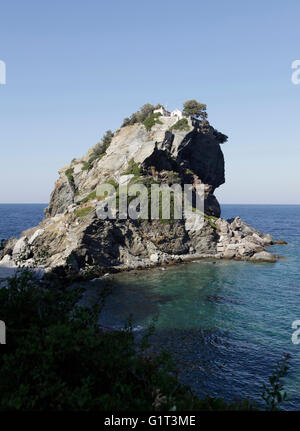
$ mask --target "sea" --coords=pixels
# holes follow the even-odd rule
[[[228,401],[247,398],[256,403],[258,407],[263,407],[263,385],[268,383],[268,378],[285,353],[291,354],[289,370],[284,380],[284,388],[288,398],[282,405],[283,410],[300,410],[300,344],[292,343],[293,322],[300,319],[300,205],[222,205],[222,218],[231,218],[238,215],[246,222],[261,231],[287,241],[288,245],[271,246],[268,250],[283,257],[275,263],[259,263],[232,261],[196,261],[170,267],[124,273],[113,276],[113,289],[98,320],[103,326],[121,328],[131,319],[135,332],[143,334],[151,322],[155,321],[155,332],[151,339],[154,349],[159,351],[163,348],[171,353],[176,363],[181,381],[190,386],[195,393],[201,397],[208,395],[222,397]],[[0,239],[19,235],[23,230],[35,225],[42,220],[45,204],[17,205],[0,204]]]

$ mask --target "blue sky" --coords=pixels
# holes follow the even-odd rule
[[[217,189],[216,194],[221,203],[276,203],[299,204],[300,166],[300,87],[291,83],[291,62],[300,58],[299,27],[300,4],[297,0],[244,2],[231,0],[143,1],[59,1],[43,2],[35,0],[2,2],[0,13],[0,59],[7,64],[7,84],[0,87],[0,141],[1,145],[0,202],[47,202],[60,168],[83,154],[98,141],[107,129],[117,129],[124,118],[147,102],[167,104],[169,108],[181,107],[185,100],[193,98],[207,104],[209,119],[212,125],[229,136],[228,142],[222,146],[226,162],[226,184]]]

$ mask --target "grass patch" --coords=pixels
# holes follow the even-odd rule
[[[217,230],[217,227],[215,223],[214,223],[216,219],[217,221],[217,217],[207,215],[206,213],[204,216],[205,220],[207,220],[209,222],[210,226],[216,230]]]
[[[67,178],[70,182],[74,182],[74,176],[73,178],[74,168],[70,168],[66,170],[65,173],[65,174]]]
[[[153,113],[147,118],[143,121],[143,125],[146,127],[147,131],[150,131],[152,127],[156,124],[164,124],[158,119],[161,115],[161,113]]]
[[[84,161],[83,163],[82,161],[82,169],[80,170],[85,171],[90,169],[90,165],[89,162]]]
[[[188,120],[185,118],[183,118],[179,120],[168,130],[170,131],[174,130],[189,131],[190,129],[190,125],[189,127]]]
[[[118,184],[115,179],[112,178],[107,181],[106,182],[106,183],[111,185],[116,189],[118,189]]]
[[[90,157],[88,161],[89,162],[83,162],[82,171],[89,170],[91,169],[95,160],[101,160],[101,159],[106,153],[106,151],[110,144],[114,135],[110,130],[108,130],[103,137],[101,141],[97,144],[96,144]]]
[[[96,198],[96,190],[94,190],[94,191],[90,193],[90,194],[80,201],[80,203],[87,203],[87,202]]]
[[[87,216],[91,211],[93,211],[94,208],[92,207],[85,207],[80,209],[79,209],[75,211],[75,214],[77,218],[83,218]]]
[[[133,158],[129,161],[127,169],[123,174],[124,175],[128,175],[132,174],[136,177],[140,177],[141,174],[140,165],[139,163],[135,162]]]
[[[197,208],[193,207],[192,208],[192,212],[194,212],[196,213],[204,216],[204,220],[208,221],[210,225],[213,229],[217,230],[217,225],[216,227],[215,221],[218,220],[218,217],[207,215],[209,214],[204,213],[201,211],[197,210]]]

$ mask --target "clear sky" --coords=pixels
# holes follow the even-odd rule
[[[221,203],[300,203],[300,85],[293,85],[291,63],[300,57],[300,1],[254,0],[250,2],[235,0],[161,0],[69,1],[11,0],[0,4],[0,60],[5,61],[7,68],[7,85],[0,85],[0,141],[1,147],[0,202],[47,202],[60,168],[83,154],[98,141],[107,129],[118,129],[124,117],[139,109],[145,102],[167,104],[170,109],[180,108],[185,100],[193,98],[207,104],[209,119],[212,125],[229,136],[228,142],[222,146],[226,162],[226,183],[215,192]]]

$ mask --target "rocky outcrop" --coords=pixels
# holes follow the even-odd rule
[[[215,223],[218,229],[219,235],[217,246],[217,250],[221,257],[232,259],[232,258],[248,260],[249,259],[259,261],[275,261],[277,260],[276,256],[265,251],[265,246],[273,245],[275,241],[273,237],[269,234],[264,235],[249,225],[243,222],[240,217],[236,217],[234,220],[228,220],[218,219]]]
[[[72,182],[67,178],[62,175],[56,183],[55,188],[50,197],[50,203],[45,212],[45,216],[53,216],[59,213],[63,213],[67,210],[68,206],[74,203],[75,197],[75,188]]]
[[[99,155],[92,147],[83,158],[73,160],[71,164],[60,170],[60,175],[50,199],[50,203],[45,212],[45,219],[36,227],[22,233],[21,239],[12,239],[7,242],[2,252],[0,265],[20,266],[31,268],[43,268],[47,271],[80,273],[93,269],[100,273],[109,270],[120,270],[170,264],[195,258],[238,259],[257,261],[275,261],[276,257],[266,251],[265,247],[274,244],[275,240],[269,235],[264,235],[245,223],[238,217],[227,221],[220,218],[220,206],[214,194],[215,189],[225,182],[224,169],[224,159],[220,144],[225,142],[227,137],[210,126],[208,121],[188,120],[188,130],[177,130],[172,127],[177,122],[175,117],[160,117],[160,122],[155,124],[149,132],[143,124],[128,125],[115,132],[110,144],[104,153]],[[111,184],[129,184],[140,183],[148,186],[152,183],[167,184],[190,184],[193,189],[199,184],[204,185],[205,197],[205,210],[203,227],[199,230],[194,227],[194,215],[185,213],[183,219],[163,220],[134,220],[130,219],[102,220],[97,217],[97,208],[107,203],[96,196],[96,187],[100,184],[109,182]]]
[[[155,124],[149,132],[143,124],[137,124],[122,128],[115,133],[111,143],[104,156],[94,160],[92,164],[86,169],[94,149],[89,150],[85,156],[72,162],[70,166],[65,167],[59,171],[60,177],[56,183],[55,188],[50,198],[50,203],[44,214],[49,217],[64,213],[71,204],[79,202],[91,193],[99,183],[112,179],[118,183],[121,177],[132,160],[141,166],[142,175],[152,175],[154,170],[159,180],[163,182],[164,176],[169,172],[177,172],[182,182],[200,182],[206,185],[206,191],[207,204],[206,213],[220,217],[220,208],[213,193],[216,188],[225,182],[224,173],[224,159],[219,140],[214,133],[219,133],[211,127],[207,133],[203,133],[189,121],[189,131],[183,130],[168,131],[177,122],[175,117],[161,117],[160,122],[163,124]]]

